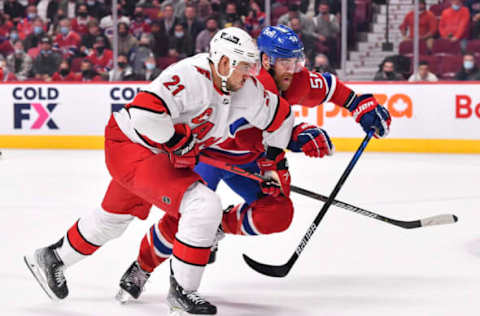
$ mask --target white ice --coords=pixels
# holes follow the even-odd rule
[[[216,263],[206,269],[200,292],[219,307],[219,315],[232,316],[282,315],[325,316],[343,315],[476,316],[480,314],[480,222],[479,203],[480,155],[384,154],[365,152],[338,195],[338,199],[393,218],[409,220],[444,213],[455,213],[460,221],[452,225],[406,230],[332,206],[288,276],[284,278],[270,278],[254,272],[243,262],[241,254],[245,253],[258,261],[271,264],[282,264],[290,257],[323,203],[291,193],[297,211],[290,229],[282,234],[260,237],[227,236],[221,243]],[[121,307],[114,299],[120,276],[136,257],[139,243],[149,226],[161,216],[162,212],[156,209],[146,221],[135,220],[122,237],[107,244],[93,256],[66,271],[70,292],[69,297],[60,303],[51,302],[42,291],[24,264],[22,257],[37,248],[57,241],[78,217],[100,204],[109,179],[100,151],[26,150],[4,150],[0,162],[0,232],[1,240],[0,281],[0,315],[62,315],[69,316],[92,315],[167,315],[166,297],[169,272],[166,264],[158,268],[147,285],[147,290],[138,302]],[[353,153],[337,153],[332,157],[317,160],[289,153],[293,184],[327,195],[330,193]],[[221,186],[218,191],[225,206],[240,200],[227,187]]]

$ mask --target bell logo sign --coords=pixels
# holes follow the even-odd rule
[[[410,97],[405,94],[394,94],[389,97],[385,94],[374,94],[374,96],[379,103],[384,105],[389,111],[392,117],[397,118],[411,118],[413,115],[413,103]],[[341,107],[335,106],[328,110],[325,109],[324,105],[320,105],[314,108],[317,110],[316,116],[317,126],[323,126],[325,117],[328,118],[339,117],[348,117],[352,114],[346,109]],[[309,109],[308,107],[301,107],[300,110],[295,112],[295,116],[308,117]]]
[[[456,118],[459,118],[464,119],[472,117],[473,113],[478,117],[476,118],[480,118],[480,103],[474,106],[472,104],[472,100],[470,96],[466,95],[456,95],[455,106],[455,112]]]

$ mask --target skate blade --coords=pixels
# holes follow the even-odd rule
[[[46,279],[33,256],[31,257],[24,256],[24,261],[30,271],[40,286],[50,299],[54,301],[59,301],[59,298],[52,292],[48,286]]]
[[[116,300],[121,304],[126,304],[133,301],[134,299],[128,292],[123,289],[120,288],[115,297]]]
[[[170,307],[168,316],[190,316],[193,314],[190,314],[181,309],[176,308],[172,307]]]

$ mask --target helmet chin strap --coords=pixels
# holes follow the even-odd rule
[[[214,64],[217,75],[220,77],[221,81],[221,90],[226,93],[230,93],[231,92],[228,88],[227,86],[227,82],[228,78],[230,78],[234,70],[234,68],[231,61],[230,63],[229,61],[230,67],[229,72],[227,76],[224,76],[220,74],[218,67],[219,63]]]

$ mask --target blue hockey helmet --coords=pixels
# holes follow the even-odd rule
[[[304,47],[302,42],[294,31],[286,25],[279,25],[277,26],[268,26],[263,29],[257,39],[257,43],[260,53],[264,53],[270,58],[270,62],[273,66],[277,58],[296,58],[300,61],[304,62]]]

